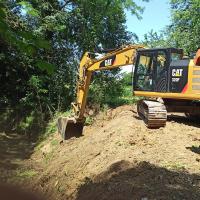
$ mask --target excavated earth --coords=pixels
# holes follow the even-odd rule
[[[72,138],[64,142],[60,142],[60,136],[56,133],[34,150],[30,157],[21,159],[18,169],[35,172],[31,177],[23,179],[22,184],[29,185],[33,191],[40,191],[49,199],[55,199],[62,200],[66,199],[79,200],[155,200],[168,199],[181,200],[200,199],[200,123],[191,121],[182,115],[169,115],[166,127],[158,129],[149,129],[144,125],[143,121],[138,118],[135,107],[131,106],[122,106],[115,109],[111,109],[106,112],[98,114],[93,124],[85,127],[83,136],[79,138]]]

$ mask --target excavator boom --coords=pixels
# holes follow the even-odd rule
[[[136,54],[138,49],[142,49],[145,47],[142,45],[128,45],[112,51],[97,59],[96,58],[92,59],[90,53],[86,52],[83,56],[80,63],[79,70],[79,76],[77,85],[77,89],[76,102],[72,104],[74,115],[73,117],[60,117],[58,120],[58,131],[61,135],[64,140],[73,137],[78,137],[82,135],[83,128],[85,120],[84,116],[87,98],[88,93],[92,75],[93,72],[103,70],[109,70],[129,65],[134,65],[135,61]]]

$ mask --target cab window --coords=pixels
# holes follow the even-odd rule
[[[137,72],[136,88],[140,90],[149,91],[151,91],[152,90],[153,82],[152,78],[153,74],[153,58],[152,54],[142,54],[144,55],[140,55],[136,74]]]
[[[183,59],[182,58],[182,54],[178,53],[171,53],[171,61],[175,61]]]
[[[166,66],[167,57],[165,52],[163,51],[159,51],[157,57],[157,76],[161,75],[159,74],[161,73],[165,70]]]

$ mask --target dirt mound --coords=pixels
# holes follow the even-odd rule
[[[38,172],[33,180],[34,188],[43,191],[47,196],[57,199],[75,199],[79,200],[94,199],[141,199],[145,200],[150,199],[199,199],[200,193],[200,153],[199,149],[200,137],[200,132],[199,125],[191,122],[183,116],[170,116],[165,128],[161,128],[157,130],[147,129],[142,121],[137,116],[135,107],[129,106],[122,106],[118,108],[98,115],[93,125],[84,128],[84,136],[79,138],[73,138],[60,144],[60,138],[57,134],[51,137],[48,141],[44,143],[42,148],[34,153],[30,161],[32,167],[40,165],[39,168],[33,169]]]
[[[138,164],[134,165],[129,162],[125,161],[120,161],[110,166],[106,172],[104,172],[98,176],[92,181],[86,183],[78,189],[77,200],[100,199],[120,200],[139,199],[180,199],[199,199],[200,194],[199,185],[195,185],[199,179],[199,175],[189,175],[184,173],[178,172],[170,171],[164,168],[156,166],[144,161]]]
[[[48,199],[56,199],[60,200],[64,199],[83,200],[97,199],[126,200],[132,199],[136,200],[171,199],[199,199],[200,195],[200,129],[198,123],[193,123],[183,116],[172,115],[168,117],[168,121],[165,128],[155,129],[150,129],[146,128],[142,120],[138,118],[135,107],[129,106],[122,106],[115,109],[111,109],[106,112],[99,114],[92,125],[84,128],[84,136],[77,138],[73,138],[60,144],[60,136],[56,134],[52,136],[39,147],[36,148],[30,159],[19,163],[18,172],[18,177],[23,177],[25,185],[30,187],[36,191],[40,191],[46,195]],[[14,145],[12,145],[13,149],[4,148],[3,155],[5,158],[8,151],[8,156],[17,152],[17,145],[21,144],[19,142]],[[13,137],[8,140],[14,141],[17,140]],[[3,135],[1,141],[5,141],[5,136]]]

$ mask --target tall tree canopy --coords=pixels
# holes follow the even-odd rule
[[[200,0],[171,0],[169,1],[171,8],[171,20],[170,25],[166,26],[165,29],[158,33],[154,31],[152,26],[152,31],[146,34],[144,38],[143,43],[150,47],[173,47],[182,48],[184,49],[186,54],[189,54],[195,52],[200,46],[200,33],[199,35],[200,29]]]
[[[27,1],[13,0],[0,0],[0,63],[1,61],[0,86],[0,106],[11,106],[22,105],[30,110],[34,109],[43,113],[52,112],[59,110],[66,109],[74,98],[78,63],[84,51],[96,52],[103,48],[114,48],[131,41],[133,35],[126,30],[126,19],[125,10],[128,10],[139,18],[143,9],[132,0],[71,0],[31,0]],[[111,77],[109,73],[106,73],[107,80],[113,82],[116,72]],[[103,81],[98,78],[97,80]]]
[[[177,47],[183,48],[188,52],[194,52],[200,45],[200,0],[171,0],[172,18],[172,25],[168,28],[170,28],[171,35],[171,39]]]

